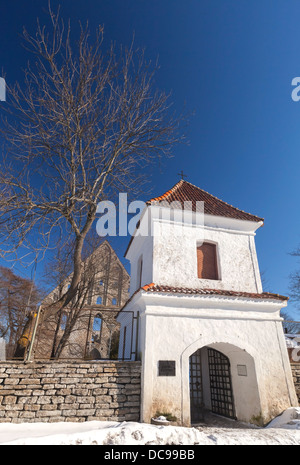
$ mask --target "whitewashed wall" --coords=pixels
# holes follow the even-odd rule
[[[138,349],[142,362],[142,421],[149,422],[156,411],[168,412],[177,417],[179,425],[190,425],[189,358],[198,349],[209,346],[225,354],[230,359],[235,407],[238,420],[266,423],[287,408],[297,403],[279,312],[286,303],[281,301],[194,295],[147,293],[141,289],[127,304],[126,311],[140,311]],[[150,221],[150,234],[134,238],[126,254],[131,264],[131,296],[139,288],[138,268],[139,260],[143,259],[141,286],[152,283],[174,287],[222,289],[261,294],[262,289],[254,238],[256,229],[263,223],[245,221],[205,215],[203,223],[198,222],[195,214],[186,217],[183,225],[178,219],[164,220],[160,207],[151,207],[151,219],[144,214],[141,220],[141,228]],[[213,242],[217,244],[219,280],[202,280],[197,278],[197,246],[203,241]],[[158,360],[172,360],[176,362],[176,376],[158,376]],[[237,364],[247,365],[247,377],[239,376],[237,372]],[[209,408],[208,394],[206,386],[206,401]]]
[[[262,292],[262,288],[254,239],[255,231],[261,223],[256,223],[231,219],[214,217],[207,214],[204,218],[204,225],[196,225],[191,221],[186,221],[184,225],[177,222],[166,222],[161,219],[161,209],[157,207],[151,207],[151,228],[152,236],[139,236],[134,238],[127,254],[131,264],[131,295],[135,292],[138,286],[138,260],[143,259],[142,285],[152,283],[177,287],[222,289],[258,293]],[[217,246],[217,255],[219,275],[220,280],[202,280],[197,277],[197,246],[204,241],[214,242]]]
[[[139,335],[139,350],[142,362],[142,421],[149,422],[156,411],[168,412],[177,417],[179,425],[190,425],[189,357],[200,348],[209,346],[223,353],[230,359],[234,399],[237,418],[244,421],[266,423],[288,407],[298,405],[294,387],[279,313],[282,303],[273,301],[268,302],[240,299],[205,297],[181,297],[169,295],[150,294],[143,292],[136,295],[126,310],[140,310]],[[158,360],[176,360],[176,377],[158,376]],[[239,364],[247,366],[247,377],[239,376],[237,370]]]

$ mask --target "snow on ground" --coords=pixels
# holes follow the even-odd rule
[[[36,423],[10,424],[4,423],[0,424],[0,445],[199,445],[300,445],[300,408],[293,408],[286,411],[272,422],[266,428],[255,428],[245,424],[241,427],[233,427],[203,426],[190,428],[171,426],[160,426],[131,422],[102,422],[96,421],[81,423]]]

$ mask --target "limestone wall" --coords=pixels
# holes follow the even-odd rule
[[[0,362],[0,422],[20,423],[25,422],[59,422],[66,421],[79,422],[92,420],[127,421],[140,421],[140,381],[141,367],[140,362],[113,362],[87,362],[83,363],[71,362],[37,362],[28,364],[12,362]]]

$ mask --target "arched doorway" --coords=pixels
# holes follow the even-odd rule
[[[228,357],[221,352],[210,347],[199,349],[190,356],[189,363],[190,397],[190,405],[191,423],[198,423],[204,419],[204,409],[209,410],[217,414],[231,418],[235,418],[235,413],[232,384],[230,362]]]

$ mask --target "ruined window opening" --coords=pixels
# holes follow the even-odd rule
[[[101,331],[102,327],[102,318],[100,314],[97,314],[94,318],[92,332],[92,340],[91,338],[92,343],[95,343],[100,342]]]
[[[63,313],[61,317],[60,325],[60,329],[63,331],[65,331],[67,322],[67,314],[65,313]]]

